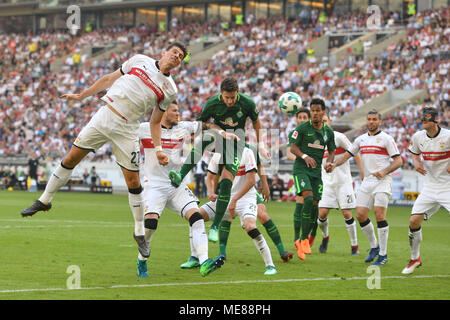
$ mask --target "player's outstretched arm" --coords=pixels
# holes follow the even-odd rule
[[[326,171],[327,172],[331,172],[333,171],[335,167],[339,166],[346,162],[352,155],[351,153],[347,151],[335,162],[332,163],[328,162],[326,163],[324,167]]]
[[[64,94],[60,97],[62,98],[70,100],[80,101],[87,97],[94,95],[110,87],[122,74],[120,69],[117,70],[102,77],[98,80],[90,87],[81,93],[79,94]]]
[[[253,123],[253,127],[255,130],[258,143],[258,151],[262,157],[263,156],[266,159],[270,159],[270,152],[267,150],[265,145],[263,141],[264,139],[263,140],[264,137],[261,123],[258,117],[255,122],[254,120]]]
[[[221,128],[217,125],[213,123],[207,122],[202,122],[202,130],[212,130],[216,132],[216,133],[220,135],[224,138],[228,140],[230,139],[234,139],[238,141],[240,141],[240,139],[237,135],[233,134],[235,133],[227,132]]]
[[[161,132],[162,130],[161,125],[161,121],[164,111],[160,110],[159,107],[154,107],[153,110],[150,121],[150,129],[152,138],[156,153],[157,158],[160,165],[167,165],[169,161],[168,156],[162,151],[161,140]]]

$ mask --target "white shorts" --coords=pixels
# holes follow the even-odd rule
[[[378,206],[386,208],[388,207],[389,200],[392,195],[392,178],[388,177],[378,180],[373,177],[368,179],[364,179],[361,185],[356,194],[356,207],[365,207],[370,209],[374,206]]]
[[[187,212],[192,209],[198,209],[199,200],[185,184],[181,184],[178,188],[176,188],[169,184],[160,185],[152,184],[148,182],[144,182],[143,186],[144,190],[143,192],[144,200],[144,214],[151,213],[156,213],[160,216],[166,207],[179,213],[183,218]]]
[[[323,189],[322,197],[318,204],[319,208],[324,208],[335,209],[340,208],[341,210],[346,209],[354,209],[356,205],[356,199],[352,184],[344,184],[336,185],[324,184]]]
[[[242,198],[236,202],[235,216],[239,216],[242,228],[244,224],[244,220],[250,218],[256,221],[257,217],[257,211],[256,196],[253,200],[252,198]],[[200,207],[206,211],[211,220],[214,218],[216,209],[216,202],[211,202],[211,201]],[[228,220],[232,218],[228,210],[224,214],[223,220]]]
[[[129,124],[111,111],[107,106],[102,106],[81,131],[73,144],[77,147],[95,152],[109,140],[113,146],[113,153],[119,165],[124,168],[131,171],[139,171],[140,155],[140,148],[138,134],[139,123],[135,123]]]
[[[424,219],[427,220],[443,206],[450,213],[450,189],[435,190],[430,188],[425,188],[421,192],[418,197],[415,201],[411,213],[412,215],[417,214],[424,214]]]

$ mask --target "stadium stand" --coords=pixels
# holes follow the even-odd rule
[[[349,34],[365,31],[367,13],[352,13],[332,15],[322,22],[312,15],[306,24],[302,19],[275,18],[255,19],[249,24],[224,26],[218,22],[180,24],[170,30],[154,32],[154,27],[143,25],[128,28],[122,27],[83,31],[77,37],[62,31],[45,31],[34,34],[0,33],[0,156],[0,165],[12,165],[3,159],[7,156],[36,152],[43,161],[58,160],[66,153],[78,133],[102,102],[96,97],[85,100],[81,103],[68,103],[58,98],[64,93],[80,92],[101,76],[118,68],[122,62],[138,52],[156,57],[167,42],[180,41],[187,43],[199,53],[204,52],[202,42],[210,38],[209,49],[220,43],[210,55],[183,65],[177,72],[176,79],[179,91],[178,101],[183,120],[191,120],[198,115],[206,98],[218,91],[218,85],[224,76],[233,75],[239,79],[241,91],[252,96],[260,109],[261,120],[265,128],[281,129],[278,143],[282,146],[287,142],[287,133],[295,127],[294,119],[279,112],[276,101],[281,92],[294,91],[299,92],[305,102],[317,95],[325,98],[332,119],[336,120],[360,108],[374,98],[390,90],[424,90],[426,98],[402,103],[402,107],[385,114],[384,130],[395,136],[404,157],[406,168],[412,164],[406,149],[413,132],[422,128],[417,115],[424,106],[431,105],[438,107],[444,119],[449,119],[449,41],[450,33],[448,8],[425,10],[401,23],[398,12],[385,12],[381,30],[401,32],[405,37],[386,36],[366,46],[356,38],[353,42]],[[88,155],[89,159],[101,162],[114,162],[110,145],[106,145],[95,154]],[[339,48],[345,48],[345,53],[331,65],[330,58]],[[316,53],[307,52],[319,40],[327,46]],[[104,50],[94,57],[93,45]],[[254,142],[256,138],[250,134],[249,141]]]

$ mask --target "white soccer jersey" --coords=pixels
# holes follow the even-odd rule
[[[417,132],[413,135],[409,148],[410,153],[421,154],[423,159],[424,168],[427,172],[424,182],[425,187],[435,188],[439,190],[448,190],[450,187],[450,176],[447,172],[447,169],[450,165],[450,130],[443,128],[439,128],[438,134],[433,138],[429,138],[425,130]]]
[[[249,148],[245,147],[242,156],[239,169],[236,175],[232,185],[231,193],[231,197],[237,193],[242,187],[245,183],[246,179],[246,173],[253,170],[257,170],[257,166],[255,158],[253,152]],[[217,175],[219,171],[219,166],[221,161],[221,154],[215,153],[211,159],[207,170]],[[256,192],[255,188],[251,188],[243,197],[256,197]]]
[[[331,185],[348,184],[352,184],[352,178],[351,174],[349,160],[340,166],[335,168],[331,173],[327,173],[324,169],[325,162],[328,156],[328,151],[325,151],[323,158],[324,158],[322,169],[322,180],[324,185]],[[352,145],[348,138],[342,133],[334,131],[336,149],[335,152],[335,161],[337,161]]]
[[[390,158],[401,154],[393,138],[383,131],[380,131],[373,136],[366,133],[357,138],[348,150],[352,155],[356,155],[359,151],[361,155],[365,180],[371,181],[369,180],[377,181],[378,179],[374,176],[372,174],[381,170],[389,166]],[[391,180],[390,174],[384,177]]]
[[[157,159],[150,130],[150,123],[148,122],[142,123],[139,128],[139,138],[144,149],[145,160],[143,166],[144,174],[150,183],[157,182],[163,182],[171,184],[168,175],[170,170],[179,171],[183,163],[182,158],[183,144],[186,137],[190,138],[190,135],[197,132],[200,127],[199,122],[180,121],[176,126],[169,129],[162,127],[161,138],[161,145],[164,152],[169,158],[169,163],[165,166],[160,165]]]
[[[145,55],[138,54],[134,56],[121,65],[121,71],[124,75],[117,79],[102,98],[102,100],[114,107],[123,117],[128,122],[133,122],[137,121],[152,108],[156,106],[165,111],[170,104],[177,96],[177,88],[171,76],[162,74],[157,65],[157,61]]]

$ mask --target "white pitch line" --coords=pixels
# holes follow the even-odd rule
[[[78,289],[58,288],[47,288],[7,290],[0,290],[0,294],[5,293],[40,292],[57,291],[95,290],[113,289],[130,288],[143,288],[158,287],[181,286],[217,285],[243,284],[260,283],[272,283],[295,282],[324,281],[336,281],[359,280],[367,280],[369,277],[353,277],[344,279],[340,277],[333,277],[331,278],[314,278],[310,279],[306,278],[300,279],[283,279],[261,280],[250,280],[228,281],[207,282],[185,283],[167,283],[151,284],[129,285],[119,285],[100,287],[82,287]],[[450,278],[450,275],[420,275],[416,276],[390,276],[382,277],[379,279],[413,279],[436,278]]]

